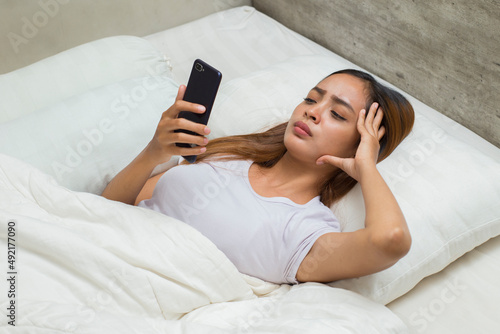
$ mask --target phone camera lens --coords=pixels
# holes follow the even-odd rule
[[[204,70],[203,65],[202,65],[199,63],[198,62],[195,66],[196,70],[200,72],[202,72]]]

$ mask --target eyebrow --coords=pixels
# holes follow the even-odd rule
[[[335,95],[332,95],[331,98],[334,102],[343,106],[350,110],[353,114],[354,112],[354,110],[352,106],[346,101]],[[326,95],[326,90],[320,88],[316,86],[312,90],[316,91],[317,92],[321,95],[323,96]]]

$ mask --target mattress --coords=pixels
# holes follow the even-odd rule
[[[250,7],[243,7],[215,14],[203,19],[145,37],[168,57],[175,78],[179,83],[186,82],[194,59],[199,58],[216,65],[223,74],[223,83],[273,65],[294,57],[312,55],[326,55],[336,59],[341,58],[327,49],[294,32]],[[497,314],[497,303],[500,297],[500,237],[496,237],[466,254],[440,272],[424,279],[409,292],[388,304],[389,308],[402,318],[413,333],[495,333],[500,327],[500,320]],[[496,149],[467,130],[442,117],[437,111],[429,109],[425,116],[437,122],[448,122],[456,135],[471,143],[479,150],[487,154],[491,153],[498,154]]]

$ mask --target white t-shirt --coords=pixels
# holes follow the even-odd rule
[[[179,165],[168,170],[158,181],[151,199],[140,202],[139,206],[149,208],[180,220],[194,227],[213,242],[233,263],[242,273],[275,283],[297,283],[296,274],[300,264],[319,236],[331,232],[341,232],[338,221],[330,209],[320,202],[319,195],[304,205],[297,204],[285,197],[264,197],[257,194],[252,188],[248,178],[248,172],[252,161],[213,161],[187,165]]]

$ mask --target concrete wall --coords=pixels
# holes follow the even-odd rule
[[[374,73],[397,86],[439,111],[462,124],[500,148],[500,0],[458,0],[408,1],[383,0],[361,1],[333,0],[253,0],[254,7],[279,21],[290,28],[330,49],[336,53]]]
[[[242,5],[251,5],[251,0],[0,0],[0,74],[11,71],[75,46],[96,39],[121,34],[143,36],[169,28],[207,15],[218,11]]]

